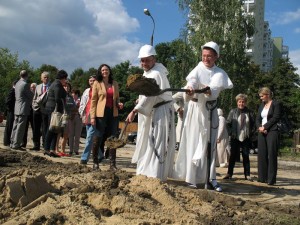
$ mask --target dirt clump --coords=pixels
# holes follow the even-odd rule
[[[3,159],[0,169],[1,174],[0,185],[0,224],[25,224],[29,225],[46,224],[119,224],[202,224],[300,224],[299,216],[300,209],[292,205],[280,205],[280,202],[266,205],[259,202],[224,193],[217,193],[210,190],[189,188],[182,182],[171,180],[167,182],[161,182],[157,179],[138,176],[121,169],[115,172],[108,170],[94,171],[90,168],[76,163],[66,163],[54,162],[41,156],[33,155],[27,152],[14,152],[10,150],[0,149],[0,154]]]

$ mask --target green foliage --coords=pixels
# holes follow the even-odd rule
[[[271,72],[267,73],[256,73],[252,80],[252,84],[249,85],[250,97],[250,102],[252,106],[258,106],[260,103],[258,96],[258,92],[259,88],[264,87],[269,87],[273,93],[273,98],[281,102],[283,107],[282,111],[285,112],[289,120],[292,124],[294,128],[298,128],[300,125],[300,120],[299,116],[300,110],[300,89],[294,84],[300,84],[300,80],[299,75],[295,73],[296,70],[288,59],[279,59],[274,67]]]
[[[112,68],[114,79],[118,82],[120,91],[120,100],[124,105],[124,109],[119,111],[119,115],[120,121],[124,121],[129,113],[134,107],[136,99],[138,98],[138,94],[134,93],[130,91],[126,88],[127,78],[129,75],[134,74],[142,74],[143,72],[142,68],[131,66],[129,61],[128,61],[121,63]]]
[[[88,81],[90,76],[96,75],[97,73],[97,69],[95,68],[91,68],[87,71],[85,71],[81,68],[77,68],[70,74],[69,75],[69,79],[73,90],[79,90],[81,96],[85,89],[89,87]]]
[[[3,112],[5,108],[4,105],[4,100],[12,86],[13,82],[19,79],[19,74],[21,70],[27,70],[31,77],[32,73],[33,75],[33,70],[28,61],[24,60],[21,62],[18,61],[18,53],[12,54],[9,49],[5,48],[0,48],[0,100],[1,98],[0,105],[0,112]]]
[[[225,70],[234,84],[234,88],[231,90],[227,90],[221,93],[219,100],[219,106],[226,112],[236,105],[234,97],[239,93],[243,93],[248,90],[248,86],[251,81],[251,71],[249,68],[249,59],[245,56],[246,42],[246,37],[254,34],[254,21],[253,17],[244,17],[243,12],[242,1],[228,0],[225,5],[223,0],[214,0],[216,1],[202,0],[197,1],[189,0],[179,0],[178,2],[181,9],[185,10],[189,9],[189,24],[187,27],[189,35],[188,38],[190,46],[195,51],[199,58],[198,61],[200,61],[201,46],[209,41],[213,41],[219,44],[220,48],[220,57],[217,63],[219,67]]]
[[[194,52],[190,48],[188,44],[179,39],[170,42],[157,44],[155,48],[158,55],[156,60],[161,63],[168,69],[169,73],[168,79],[172,88],[179,88],[183,87],[186,83],[185,79],[189,72],[194,67],[197,62],[195,58]]]
[[[38,84],[42,83],[41,82],[41,74],[45,71],[49,72],[49,81],[52,82],[55,78],[58,70],[55,66],[44,64],[43,63],[40,67],[34,70],[32,76],[30,76],[30,82],[34,82]]]

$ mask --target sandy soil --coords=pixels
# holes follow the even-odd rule
[[[100,167],[102,171],[92,171],[90,162],[87,166],[79,165],[80,156],[66,157],[57,159],[46,157],[40,152],[18,152],[5,149],[2,145],[3,128],[0,128],[0,224],[29,224],[33,225],[44,224],[134,224],[261,224],[300,224],[300,197],[300,167],[298,163],[279,161],[278,181],[275,186],[270,186],[256,182],[252,182],[243,180],[243,172],[241,163],[237,163],[233,180],[229,181],[220,179],[226,174],[226,168],[217,168],[218,179],[224,191],[220,193],[202,188],[192,189],[186,186],[184,182],[169,179],[165,184],[156,179],[139,176],[135,176],[135,165],[130,162],[134,147],[128,144],[117,150],[117,165],[119,169],[116,173],[109,171],[108,161],[104,160]],[[257,175],[256,162],[256,156],[251,156],[251,172],[255,179]],[[31,147],[30,142],[27,147]]]

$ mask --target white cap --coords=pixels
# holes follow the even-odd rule
[[[216,51],[218,58],[219,56],[219,48],[218,44],[214,43],[216,42],[211,41],[207,43],[202,46],[201,49],[203,50],[204,47],[210,48],[214,50],[215,50],[215,53]]]
[[[154,55],[156,55],[156,52],[153,46],[149,45],[144,45],[144,47],[143,45],[139,51],[138,59],[139,58],[143,58],[148,57]]]

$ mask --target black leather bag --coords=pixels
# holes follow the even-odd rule
[[[286,115],[283,115],[280,120],[277,124],[278,129],[280,133],[290,134],[291,132],[292,127],[288,120]]]

